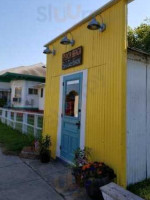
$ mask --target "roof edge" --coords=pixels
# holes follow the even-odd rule
[[[110,1],[103,6],[98,9],[89,15],[88,16],[77,23],[70,28],[68,29],[67,30],[56,37],[49,42],[44,45],[44,47],[46,47],[54,42],[58,39],[63,36],[67,33],[70,32],[77,27],[82,24],[87,22],[88,20],[97,15],[103,12],[109,8],[116,4],[120,1],[122,0],[112,0]],[[135,0],[127,0],[127,3],[129,3]]]
[[[3,82],[10,82],[11,80],[26,80],[30,79],[32,81],[33,78],[33,81],[41,82],[45,82],[45,77],[41,76],[37,76],[26,74],[21,74],[9,72],[7,72],[1,75],[0,76],[0,81]],[[16,76],[16,79],[10,78],[13,77],[15,78]],[[19,76],[21,77],[18,79],[17,78]],[[8,78],[9,75],[9,79]],[[7,78],[8,80],[6,80]],[[3,79],[5,80],[2,80]]]
[[[35,85],[34,88],[40,88],[45,87],[45,83],[42,83]]]
[[[23,74],[10,72],[7,72],[1,75],[0,76],[8,75],[12,75],[16,76],[14,75],[19,76],[17,75],[28,77],[26,76],[31,77],[42,78],[46,78],[42,76],[31,75],[29,74]]]
[[[149,56],[150,58],[150,54],[139,49],[135,48],[128,47],[128,51],[132,51],[142,54],[146,56]]]

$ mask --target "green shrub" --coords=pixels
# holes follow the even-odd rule
[[[4,99],[0,99],[0,107],[4,107],[6,105],[7,101]]]
[[[128,187],[128,191],[129,190],[135,194],[141,197],[146,200],[150,200],[150,179],[148,179],[139,183],[133,184],[135,185],[131,185]]]

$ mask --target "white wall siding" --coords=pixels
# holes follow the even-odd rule
[[[148,65],[147,63],[147,137],[146,139],[147,143],[146,148],[147,146],[147,177],[150,177],[150,57],[147,61]]]
[[[10,89],[10,83],[2,82],[0,82],[0,89],[4,89],[2,90],[7,89],[5,90]]]
[[[25,107],[34,108],[38,108],[39,106],[39,99],[38,95],[32,95],[34,94],[30,95],[28,92],[29,88],[34,88],[35,85],[39,84],[39,82],[30,81],[26,81],[25,84],[25,100],[24,104],[25,102]],[[33,100],[33,105],[27,105],[27,100],[30,104]]]
[[[39,110],[44,110],[45,96],[45,86],[42,87],[38,89],[39,101]],[[41,89],[43,89],[43,97],[41,97]]]
[[[39,106],[39,99],[38,95],[30,95],[28,92],[29,88],[34,88],[35,85],[39,84],[39,82],[30,81],[20,80],[13,80],[15,81],[11,81],[11,91],[12,89],[11,97],[11,101],[13,106],[19,108],[38,108]],[[13,98],[15,97],[15,88],[17,87],[21,87],[22,89],[21,101],[22,102],[18,103],[13,102]],[[33,102],[33,104],[30,103]]]
[[[150,121],[150,69],[147,67],[146,58],[136,55],[130,54],[128,55],[127,90],[127,181],[128,185],[141,181],[147,178],[148,174],[150,175],[150,170],[148,171],[147,164],[150,160],[147,155],[150,150],[150,146],[148,141],[147,122],[148,117]],[[149,103],[149,112],[147,112],[147,85],[149,88],[149,95],[148,99]],[[149,77],[149,81],[147,82],[148,75]],[[150,126],[149,131],[150,133]],[[150,167],[150,162],[149,165]]]

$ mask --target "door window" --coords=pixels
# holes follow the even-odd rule
[[[67,116],[76,117],[76,118],[78,117],[79,101],[79,80],[75,80],[71,81],[67,81],[66,85],[66,89],[65,104],[65,115]]]

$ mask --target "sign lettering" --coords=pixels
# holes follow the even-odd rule
[[[79,47],[73,50],[63,54],[62,59],[62,68],[63,70],[73,67],[77,66],[82,64],[82,60],[83,50],[82,46],[80,47]]]

